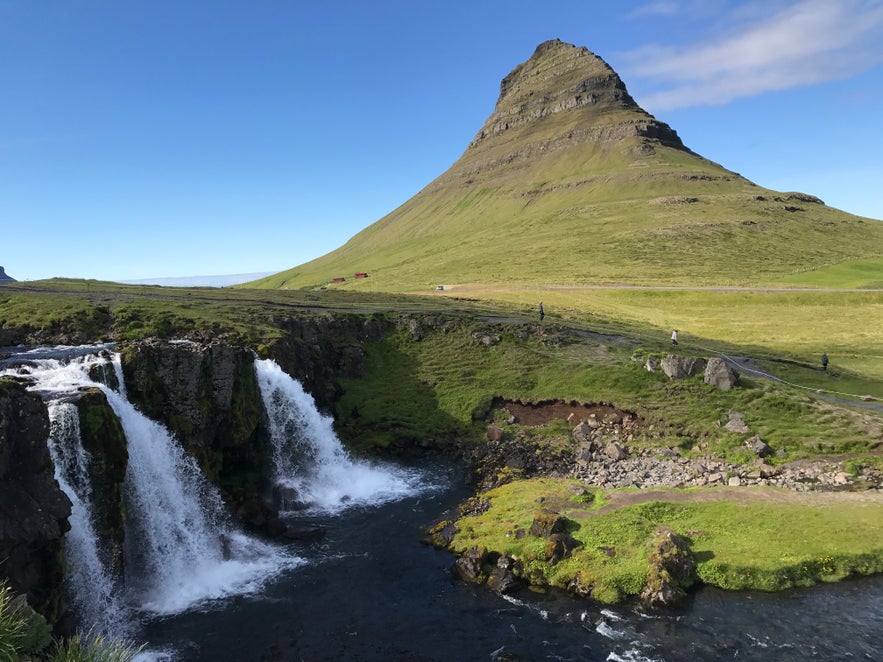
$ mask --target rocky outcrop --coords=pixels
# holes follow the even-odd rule
[[[299,380],[307,391],[313,396],[319,409],[329,411],[340,395],[340,388],[337,382],[338,377],[358,377],[363,374],[365,357],[362,343],[379,340],[394,327],[379,317],[327,313],[309,318],[291,317],[277,320],[277,324],[283,333],[282,337],[266,348],[266,354],[275,360],[286,373]],[[402,320],[412,334],[416,333],[422,337],[422,328],[416,320]]]
[[[729,366],[725,360],[719,357],[712,357],[708,359],[704,374],[704,382],[721,390],[731,390],[738,382],[739,378],[738,373]]]
[[[581,544],[569,535],[570,520],[556,512],[545,509],[536,513],[529,529],[529,534],[536,537],[544,538],[546,541],[544,549],[546,559],[549,564],[553,565],[570,556],[574,549]]]
[[[207,478],[218,485],[224,497],[244,523],[262,529],[275,521],[276,512],[262,500],[269,487],[271,446],[254,365],[254,355],[248,350],[217,341],[208,343],[163,341],[152,339],[122,347],[121,360],[128,397],[145,415],[166,425],[190,454],[195,457]]]
[[[584,138],[588,140],[611,141],[633,136],[657,142],[679,149],[685,148],[677,133],[668,126],[641,110],[627,91],[624,83],[607,63],[584,47],[579,47],[554,39],[540,44],[530,59],[514,68],[501,82],[499,97],[494,111],[470,144],[470,149],[481,147],[485,141],[532,126],[553,115],[566,114],[574,117],[568,139],[574,139],[572,126],[591,126],[602,122],[603,130],[601,135]],[[632,113],[629,121],[612,122],[613,111],[626,109]],[[604,113],[610,113],[610,120],[600,121]]]
[[[728,420],[724,427],[727,431],[737,433],[745,433],[749,432],[749,427],[745,422],[743,413],[731,410],[728,415]]]
[[[469,583],[476,583],[483,584],[489,576],[484,567],[488,564],[488,550],[484,547],[472,547],[467,550],[457,558],[452,568],[453,575],[458,578]]]
[[[78,410],[81,442],[90,457],[89,475],[91,480],[93,525],[106,547],[109,556],[107,566],[108,572],[121,579],[125,571],[123,557],[125,512],[124,497],[124,484],[128,459],[127,440],[121,424],[108,402],[104,392],[97,388],[88,388],[81,391],[75,401]]]
[[[656,531],[648,544],[650,551],[648,556],[649,570],[645,586],[641,594],[641,600],[650,605],[670,605],[686,595],[685,590],[696,581],[696,566],[688,541],[666,526]]]
[[[661,362],[661,366],[664,373],[672,380],[685,379],[702,372],[705,370],[707,363],[706,359],[694,357],[677,356],[669,354],[664,357]]]
[[[492,570],[487,582],[488,586],[497,593],[504,594],[512,593],[521,587],[524,583],[521,578],[523,574],[523,566],[520,560],[507,555],[502,555],[497,559],[496,566]]]
[[[769,445],[764,442],[759,435],[755,435],[744,442],[744,443],[747,448],[755,453],[761,458],[769,456],[773,452]]]
[[[51,622],[57,622],[63,611],[60,590],[63,573],[62,536],[69,528],[68,519],[72,505],[57,483],[47,445],[49,420],[47,408],[38,394],[27,392],[24,386],[12,380],[0,378],[0,576],[5,577],[14,592],[27,595],[28,602]]]
[[[0,282],[16,282],[16,279],[13,278],[7,275],[4,269],[4,267],[0,266]]]

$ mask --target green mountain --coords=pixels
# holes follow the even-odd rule
[[[345,277],[333,286],[382,291],[424,290],[441,283],[577,285],[603,283],[658,284],[766,284],[789,281],[800,274],[860,260],[878,274],[883,266],[883,223],[851,215],[828,206],[812,195],[769,191],[686,148],[675,131],[640,108],[631,97],[620,77],[599,57],[584,48],[553,40],[541,44],[531,57],[502,80],[497,106],[458,160],[448,170],[397,209],[353,237],[342,247],[313,261],[249,284],[258,287],[314,288]],[[368,272],[368,278],[353,279],[356,272]]]

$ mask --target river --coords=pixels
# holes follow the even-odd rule
[[[308,562],[279,576],[258,595],[227,600],[202,609],[151,621],[141,633],[155,651],[166,650],[178,660],[377,660],[454,661],[506,659],[557,660],[879,660],[883,649],[883,575],[779,594],[737,593],[701,588],[680,608],[642,614],[629,607],[608,608],[556,593],[524,592],[509,600],[486,589],[465,584],[451,577],[452,555],[419,543],[426,526],[469,494],[454,468],[438,465],[429,472],[439,486],[430,492],[379,506],[353,509],[327,518],[307,518],[328,527],[327,536],[319,543],[297,546],[291,551]]]
[[[288,660],[436,661],[505,660],[794,660],[883,660],[883,575],[775,594],[700,589],[678,608],[643,613],[629,606],[609,608],[558,593],[528,591],[507,597],[452,579],[452,555],[420,543],[426,529],[470,494],[459,469],[453,465],[429,461],[414,465],[367,463],[350,457],[340,446],[328,418],[317,413],[310,397],[272,363],[258,362],[256,368],[279,445],[278,482],[309,496],[312,507],[287,514],[294,527],[324,526],[328,533],[318,541],[280,546],[242,534],[218,511],[218,500],[168,432],[136,411],[121,388],[116,392],[90,378],[90,366],[105,364],[119,372],[119,357],[108,358],[105,346],[27,353],[28,376],[48,403],[54,428],[50,440],[59,481],[76,503],[65,554],[74,571],[68,578],[80,616],[93,621],[104,634],[147,643],[141,660],[221,661]],[[74,494],[86,458],[78,444],[71,408],[64,403],[83,386],[101,387],[124,426],[131,458],[127,472],[127,547],[132,548],[125,584],[101,578],[100,546],[89,526],[89,493]],[[0,361],[0,373],[17,374],[16,360]],[[288,467],[284,457],[307,457],[311,461]]]

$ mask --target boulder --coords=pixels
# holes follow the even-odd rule
[[[520,568],[520,563],[515,559],[506,555],[502,555],[499,559],[488,580],[489,587],[496,592],[502,594],[507,594],[512,592],[519,588],[521,583],[516,573]]]
[[[578,547],[581,543],[565,533],[554,533],[548,537],[545,547],[546,557],[549,563],[553,565],[566,558],[570,557],[574,549]]]
[[[476,332],[472,334],[474,340],[483,346],[488,348],[496,345],[500,343],[501,338],[497,335],[484,332]]]
[[[750,431],[744,420],[744,414],[731,410],[729,413],[729,419],[727,423],[724,427],[728,431],[736,433],[746,433]]]
[[[644,365],[646,371],[653,372],[659,367],[660,361],[658,357],[650,355],[648,356]]]
[[[773,453],[772,449],[761,439],[759,435],[755,435],[744,442],[745,446],[754,452],[760,457],[765,457]]]
[[[492,426],[488,426],[486,435],[489,442],[497,442],[502,440],[503,436],[503,429],[498,426],[490,425]]]
[[[544,509],[537,512],[528,532],[533,536],[547,538],[556,533],[561,533],[566,530],[568,523],[567,518],[554,511]]]
[[[724,359],[717,357],[713,357],[708,360],[704,373],[704,382],[721,390],[731,390],[738,382],[739,378],[738,374],[730,367]]]
[[[312,525],[286,525],[281,534],[285,539],[297,542],[310,543],[323,539],[327,533],[327,527],[320,525],[314,524]]]
[[[626,459],[628,455],[624,448],[619,444],[615,442],[609,442],[604,449],[604,454],[612,460],[617,461]]]
[[[689,587],[696,579],[696,570],[694,558],[687,539],[677,534],[668,527],[662,527],[655,532],[648,544],[650,548],[649,561],[650,568],[645,586],[641,594],[641,599],[646,603],[652,605],[670,605],[685,595],[685,588]]]
[[[574,428],[571,433],[574,441],[579,445],[587,445],[590,451],[592,448],[592,437],[594,428],[584,421]]]
[[[487,561],[487,552],[486,548],[472,547],[462,554],[456,561],[452,569],[454,576],[464,581],[471,583],[483,583],[488,579],[483,567]]]
[[[672,380],[688,378],[701,372],[705,369],[707,363],[705,359],[693,357],[688,357],[672,355],[667,355],[662,360],[661,364],[663,372]]]

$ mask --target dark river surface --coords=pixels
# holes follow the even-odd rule
[[[271,580],[259,594],[229,598],[197,610],[152,620],[139,631],[138,639],[148,641],[154,657],[187,660],[642,660],[883,660],[883,575],[779,594],[735,593],[703,588],[677,609],[641,614],[629,607],[608,608],[562,595],[525,592],[506,600],[487,589],[464,584],[451,578],[452,555],[420,543],[425,528],[469,494],[461,479],[447,466],[433,472],[444,485],[423,495],[372,507],[356,508],[334,516],[308,518],[308,522],[327,526],[328,534],[321,542],[291,547],[306,563]]]

